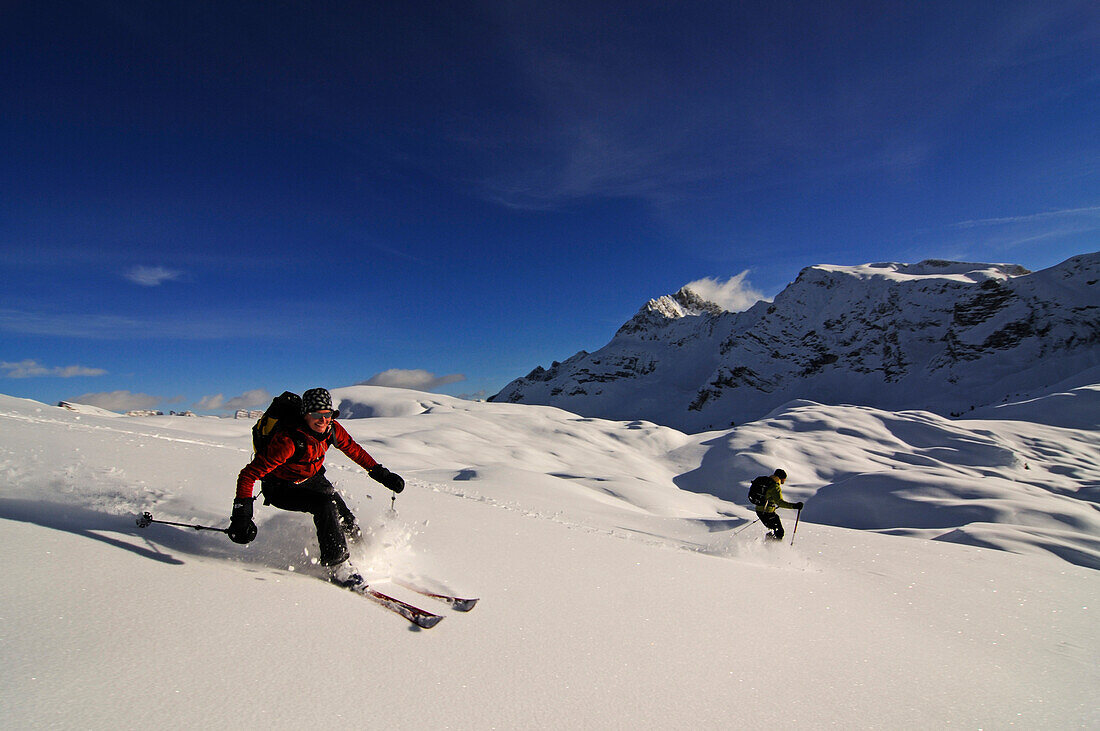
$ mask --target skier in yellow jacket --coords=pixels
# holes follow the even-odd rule
[[[805,506],[803,502],[790,503],[784,500],[781,491],[781,486],[787,478],[786,472],[782,469],[776,469],[772,475],[761,476],[754,479],[750,491],[750,498],[753,502],[759,519],[770,530],[765,537],[771,540],[782,540],[784,533],[783,524],[776,512],[777,508],[800,510]]]

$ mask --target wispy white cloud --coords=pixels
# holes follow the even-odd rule
[[[82,313],[52,313],[10,309],[0,309],[0,330],[28,334],[68,337],[115,338],[130,337],[141,332],[149,332],[139,319],[131,317]]]
[[[183,273],[181,271],[169,269],[162,266],[147,266],[139,265],[131,268],[125,272],[124,277],[130,281],[143,286],[152,287],[159,286],[165,282],[177,279],[181,277]]]
[[[955,223],[952,227],[959,228],[973,228],[985,226],[998,226],[1002,225],[1030,223],[1055,219],[1063,219],[1083,217],[1091,217],[1100,220],[1100,206],[1085,207],[1057,210],[1017,216],[968,220]]]
[[[993,250],[1007,251],[1021,247],[1034,246],[1041,242],[1052,251],[1059,248],[1058,244],[1079,241],[1100,231],[1100,206],[1085,206],[1017,215],[965,220],[950,225],[947,230],[956,232],[959,239],[954,245],[965,250],[978,249],[986,252]]]
[[[202,411],[216,411],[225,409],[226,400],[223,394],[205,396],[193,405],[193,408]]]
[[[766,299],[763,293],[755,289],[746,281],[748,269],[739,274],[726,280],[722,280],[714,278],[706,278],[694,281],[684,286],[706,300],[718,305],[729,312],[740,312],[748,309],[757,302]]]
[[[19,362],[0,362],[0,371],[4,371],[4,377],[11,378],[53,377],[65,378],[80,377],[92,377],[105,375],[107,371],[103,369],[74,365],[59,367],[52,367],[43,365],[34,360],[27,359]]]
[[[194,405],[195,409],[202,411],[234,411],[238,409],[252,409],[267,405],[272,397],[270,393],[264,389],[253,389],[233,398],[227,399],[221,394],[206,396]]]
[[[951,24],[944,24],[938,7],[884,13],[852,23],[854,7],[827,14],[777,11],[756,3],[699,8],[668,3],[641,3],[627,12],[599,3],[534,3],[522,1],[489,5],[506,46],[502,55],[515,82],[514,104],[491,114],[456,114],[446,127],[456,147],[469,151],[469,176],[484,197],[516,208],[549,208],[587,197],[626,197],[669,205],[703,196],[878,172],[893,176],[916,176],[950,143],[960,115],[970,114],[1005,72],[1028,73],[1053,58],[1064,57],[1068,66],[1095,38],[1080,22],[1092,12],[1087,2],[1060,3],[1054,10],[1043,4],[1012,2],[999,15],[963,10]],[[1033,94],[997,94],[997,111],[1036,103]],[[906,32],[906,43],[883,47],[880,40]],[[1091,79],[1085,73],[1073,88],[1087,89]],[[910,34],[914,22],[931,31]]]
[[[389,369],[373,376],[357,385],[369,385],[411,389],[425,391],[432,391],[443,386],[458,382],[464,381],[466,377],[460,374],[437,376],[428,371],[420,369]]]
[[[181,401],[182,397],[167,398],[141,393],[135,393],[125,390],[119,390],[110,392],[89,393],[66,399],[66,401],[93,406],[109,410],[122,412],[131,410],[146,409],[154,409],[163,403],[173,403]]]
[[[473,393],[469,393],[457,394],[456,397],[460,399],[472,401],[485,401],[491,394],[483,389]]]
[[[236,311],[198,312],[191,310],[163,316],[100,314],[85,312],[55,312],[44,309],[37,311],[0,308],[0,332],[6,332],[71,338],[112,340],[125,339],[158,339],[205,340],[248,337],[279,339],[287,337],[287,333],[310,327],[313,315],[307,309],[288,315],[277,321],[263,318],[261,313],[245,310]]]

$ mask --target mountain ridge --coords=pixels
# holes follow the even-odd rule
[[[617,331],[609,343],[592,354],[584,351],[513,381],[489,400],[557,406],[587,416],[624,420],[642,419],[693,432],[724,428],[760,417],[789,400],[800,399],[898,409],[919,408],[954,416],[1019,397],[1038,394],[1100,365],[1100,252],[1078,255],[1048,269],[1032,272],[1016,264],[982,264],[930,259],[913,264],[888,262],[853,266],[819,265],[807,267],[771,301],[762,300],[743,312],[728,312],[687,289],[650,300]]]

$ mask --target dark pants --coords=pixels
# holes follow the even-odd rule
[[[776,539],[782,539],[784,535],[784,529],[781,520],[776,512],[762,512],[758,510],[757,514],[762,523],[771,530]]]
[[[315,523],[320,551],[320,562],[328,567],[346,560],[349,555],[344,529],[345,525],[355,525],[355,518],[340,495],[324,475],[323,471],[304,482],[298,484],[271,478],[264,480],[262,484],[265,504],[289,511],[311,513]]]

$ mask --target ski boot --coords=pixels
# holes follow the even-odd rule
[[[354,588],[365,585],[365,581],[363,577],[349,560],[344,561],[331,567],[330,572],[330,577],[332,582],[340,586],[347,588]]]

